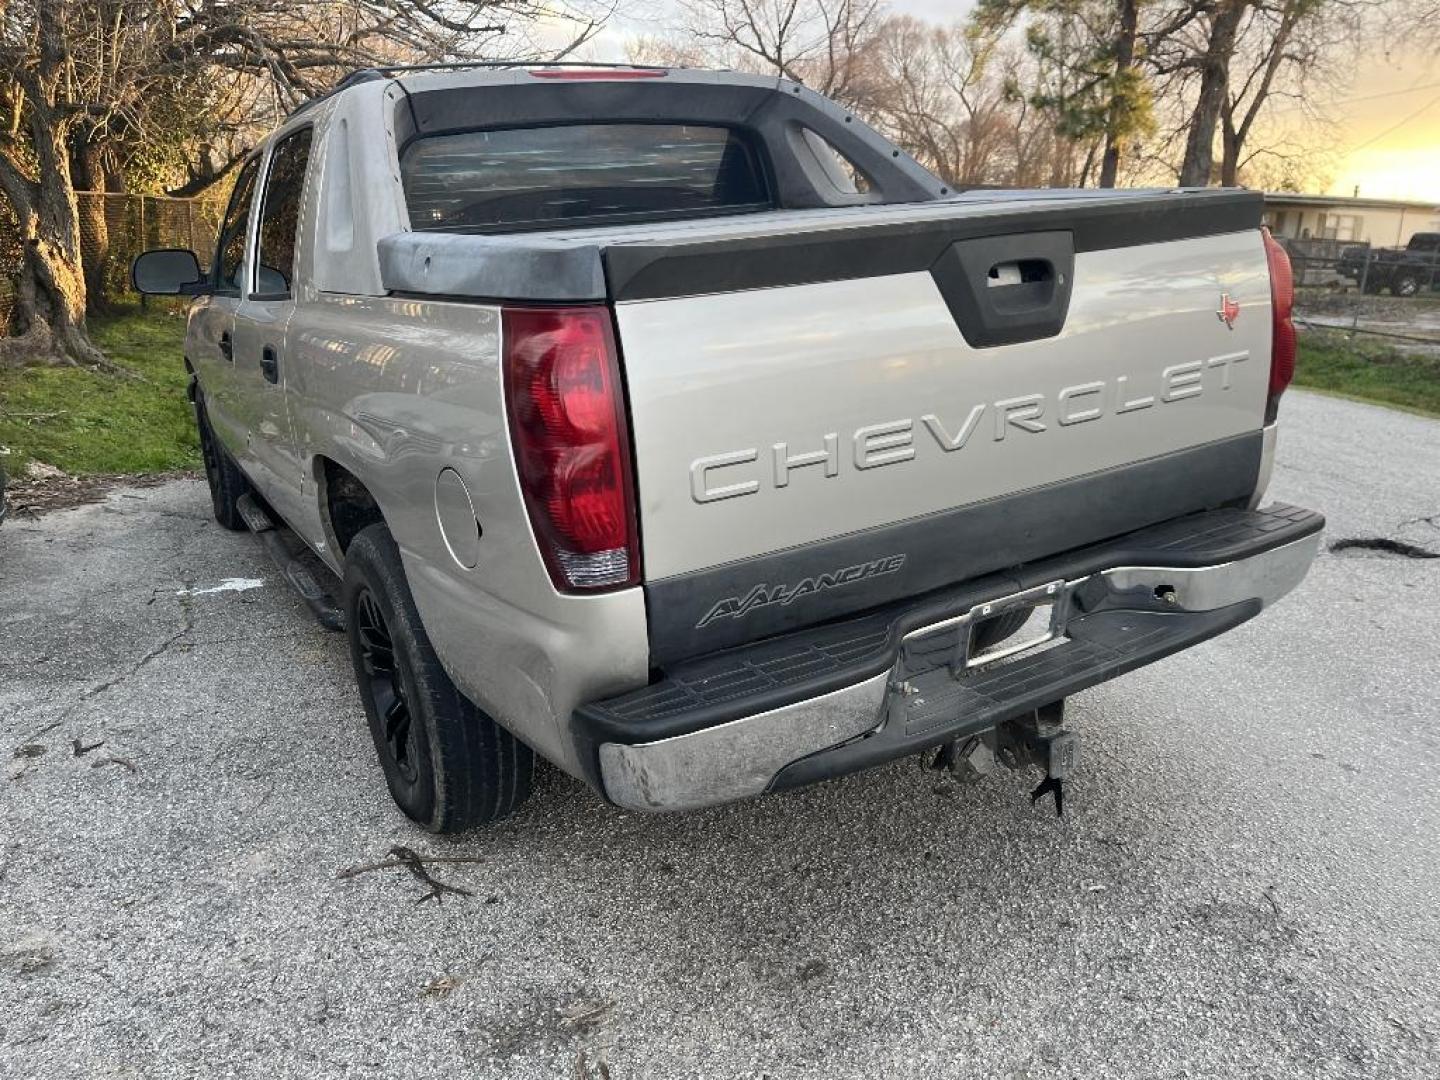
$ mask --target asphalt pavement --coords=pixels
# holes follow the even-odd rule
[[[1026,797],[1036,776],[1007,774],[962,786],[905,761],[798,793],[686,815],[651,816],[614,810],[578,782],[547,769],[531,802],[503,825],[446,840],[415,831],[392,806],[375,763],[341,637],[320,630],[249,537],[220,530],[199,481],[112,492],[104,503],[0,527],[0,1077],[474,1078],[1425,1077],[1440,1075],[1440,562],[1359,550],[1323,554],[1297,593],[1236,632],[1073,698],[1066,720],[1084,742],[1064,821]],[[1293,391],[1286,399],[1273,496],[1325,511],[1329,538],[1389,538],[1440,551],[1440,422]],[[465,860],[431,865],[434,878],[469,893],[421,903],[428,887],[401,866],[337,875],[386,860],[393,845]]]

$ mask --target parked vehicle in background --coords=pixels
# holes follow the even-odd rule
[[[954,192],[840,106],[786,79],[722,72],[552,66],[361,74],[290,118],[241,168],[208,272],[187,252],[148,252],[133,268],[141,290],[193,295],[185,356],[216,519],[273,538],[283,520],[333,573],[362,701],[390,791],[406,815],[438,832],[503,818],[528,796],[535,752],[631,809],[684,809],[783,790],[924,751],[954,770],[1038,764],[1058,807],[1077,744],[1061,724],[1064,697],[1243,624],[1300,582],[1315,555],[1323,519],[1294,506],[1259,508],[1273,459],[1277,414],[1296,356],[1289,259],[1261,227],[1261,195],[1238,190]]]
[[[1407,297],[1440,288],[1440,232],[1420,232],[1413,235],[1404,247],[1373,248],[1362,246],[1346,248],[1341,254],[1337,267],[1338,273],[1362,286],[1367,293],[1378,293],[1388,288],[1393,295]]]

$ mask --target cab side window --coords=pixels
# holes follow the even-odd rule
[[[259,229],[256,296],[266,299],[285,299],[292,294],[292,287],[301,201],[311,145],[312,129],[305,128],[288,136],[278,143],[273,152],[266,182]]]
[[[216,291],[223,293],[238,293],[242,287],[241,275],[244,263],[247,224],[259,168],[258,155],[244,164],[234,186],[223,220],[217,243],[213,272]]]

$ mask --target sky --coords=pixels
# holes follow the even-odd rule
[[[1334,130],[1325,134],[1326,151],[1315,161],[1310,186],[1325,194],[1360,195],[1364,197],[1428,201],[1440,205],[1440,55],[1387,51],[1388,42],[1377,41],[1372,54],[1356,56],[1354,84],[1339,89],[1327,113],[1334,118]],[[635,0],[643,6],[627,5],[632,17],[615,21],[598,44],[597,58],[624,60],[626,38],[652,32],[674,17],[674,0]],[[948,22],[962,17],[973,4],[968,0],[889,0],[890,10],[937,22]],[[1283,110],[1274,117],[1283,122]]]
[[[1440,61],[1433,57],[1406,56],[1388,60],[1380,56],[1366,66],[1366,75],[1345,94],[1334,110],[1342,118],[1337,146],[1342,147],[1328,194],[1353,194],[1356,186],[1362,196],[1433,201],[1440,205]]]

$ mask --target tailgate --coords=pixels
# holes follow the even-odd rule
[[[1156,197],[1047,199],[975,226],[973,203],[886,209],[923,215],[923,229],[910,224],[612,247],[606,253],[631,410],[653,650],[661,663],[843,615],[1247,496],[1256,483],[1269,367],[1270,295],[1256,196],[1231,194],[1223,201],[1198,195]]]

